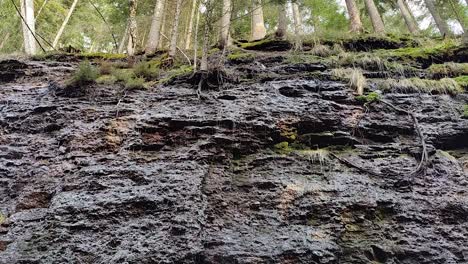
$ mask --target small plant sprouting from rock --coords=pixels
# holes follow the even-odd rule
[[[324,149],[308,150],[303,150],[299,151],[299,154],[303,156],[304,156],[310,160],[310,162],[315,163],[317,162],[322,166],[326,165],[330,160],[330,153],[327,149],[323,148]]]
[[[464,105],[464,108],[462,116],[463,118],[468,119],[468,105]]]
[[[381,96],[379,93],[375,92],[372,92],[367,95],[361,95],[356,97],[356,100],[360,102],[365,104],[369,104],[381,100]]]
[[[98,77],[99,76],[98,71],[95,66],[94,66],[87,60],[80,63],[79,66],[78,70],[77,70],[69,81],[67,85],[67,86],[71,87],[75,87],[88,85],[94,83]]]
[[[1,213],[0,214],[0,225],[4,223],[6,221],[6,217]]]

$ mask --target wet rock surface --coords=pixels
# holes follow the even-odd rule
[[[233,71],[256,70],[248,82],[228,83],[216,90],[204,91],[204,100],[199,100],[191,84],[181,82],[123,94],[115,87],[94,86],[90,95],[70,98],[56,93],[55,83],[61,81],[76,65],[72,63],[22,62],[31,74],[18,75],[0,86],[0,263],[426,263],[468,263],[468,120],[461,118],[461,108],[467,101],[465,96],[386,93],[383,99],[415,114],[426,137],[430,162],[422,173],[412,173],[421,158],[421,143],[411,118],[379,102],[365,107],[355,100],[352,90],[344,83],[308,78],[299,74],[326,71],[325,65],[293,66],[281,64],[281,60],[264,59],[260,68],[256,64],[231,66]],[[294,149],[277,150],[282,141],[306,146],[308,150]],[[256,82],[268,69],[277,69],[277,77]],[[318,154],[318,148],[328,148]]]

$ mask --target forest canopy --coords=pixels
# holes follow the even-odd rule
[[[157,50],[172,50],[172,53],[196,48],[201,49],[205,38],[208,46],[217,44],[228,45],[234,40],[258,40],[273,35],[297,41],[301,39],[334,38],[359,34],[372,34],[409,35],[431,37],[460,37],[466,30],[468,8],[466,0],[301,0],[294,1],[272,0],[26,0],[0,0],[0,53],[6,54],[24,52],[31,54],[47,51],[60,50],[87,52],[120,53],[153,53]]]

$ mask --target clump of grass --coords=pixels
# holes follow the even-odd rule
[[[126,81],[125,86],[126,89],[131,90],[140,90],[145,89],[147,88],[145,83],[145,79],[144,78],[140,78],[136,77],[138,78],[130,78]]]
[[[6,221],[6,217],[2,214],[0,212],[0,225],[4,223]]]
[[[133,68],[134,74],[139,78],[143,78],[146,80],[153,80],[159,77],[159,65],[154,64],[149,62],[140,62],[136,64],[135,64]]]
[[[103,75],[96,79],[96,83],[100,84],[109,85],[115,84],[118,81],[116,77],[112,75]]]
[[[375,92],[372,92],[367,95],[361,95],[356,97],[356,100],[362,103],[367,104],[379,101],[381,99],[381,95],[379,93]]]
[[[114,68],[113,64],[111,62],[107,61],[102,61],[100,64],[99,71],[100,75],[107,75],[111,74]]]
[[[388,79],[380,83],[380,87],[383,91],[388,92],[416,93],[444,94],[449,94],[453,95],[457,94],[462,91],[461,87],[456,81],[452,79],[446,78],[439,80],[428,80],[417,78],[410,78],[408,79]]]
[[[334,51],[327,46],[325,45],[320,44],[316,44],[310,51],[311,54],[315,56],[324,57],[335,55]]]
[[[447,77],[454,77],[462,75],[468,75],[468,63],[462,63],[446,62],[448,63],[440,64],[432,64],[428,69],[429,73],[434,77],[436,78]]]
[[[82,86],[91,84],[95,82],[98,77],[98,71],[95,66],[94,66],[88,61],[84,61],[79,64],[79,67],[67,84],[67,86]]]
[[[314,150],[302,150],[298,151],[298,153],[299,155],[307,157],[312,163],[314,163],[318,162],[322,166],[326,164],[330,161],[330,152],[326,149],[318,149]]]
[[[332,70],[332,74],[334,77],[344,81],[347,81],[352,89],[357,90],[355,91],[359,94],[357,95],[363,95],[365,86],[367,85],[367,80],[363,74],[361,69],[355,68],[337,68],[339,69],[334,69]]]
[[[468,105],[464,105],[464,110],[462,116],[463,118],[468,119]]]
[[[338,62],[339,66],[354,67],[358,67],[363,69],[372,70],[377,70],[382,71],[386,70],[385,60],[378,56],[368,53],[351,53],[343,53],[338,56]]]
[[[454,79],[460,86],[462,88],[466,91],[468,91],[468,75],[462,75],[464,76],[460,76]]]
[[[124,84],[128,80],[132,78],[135,78],[135,75],[132,69],[114,69],[111,74],[115,77],[118,82],[124,82]]]

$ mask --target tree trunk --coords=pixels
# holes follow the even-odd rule
[[[189,50],[192,43],[191,44],[191,40],[193,32],[193,23],[195,15],[195,12],[199,12],[197,6],[197,0],[193,0],[192,5],[191,15],[190,18],[187,32],[186,36],[185,49],[188,50]]]
[[[374,33],[381,34],[385,33],[385,27],[383,21],[377,8],[374,2],[374,0],[365,0],[365,2],[371,21],[374,29]]]
[[[194,45],[194,64],[193,62],[194,68],[194,72],[197,71],[198,49],[198,33],[199,29],[200,13],[199,9],[197,9],[197,13],[196,20],[195,28]]]
[[[149,35],[146,47],[145,48],[145,53],[150,54],[154,54],[156,51],[158,47],[160,38],[162,19],[164,9],[165,1],[166,0],[158,0],[156,6],[155,4],[154,14],[153,14],[151,26]]]
[[[407,26],[411,34],[416,35],[420,32],[419,31],[418,26],[414,23],[411,12],[407,7],[404,0],[397,0],[397,5],[398,3],[399,8]]]
[[[346,3],[350,20],[350,31],[354,33],[358,33],[363,32],[363,27],[359,12],[359,10],[357,7],[355,0],[346,0]]]
[[[22,25],[25,51],[28,55],[32,55],[36,54],[36,41],[34,36],[35,32],[35,28],[34,7],[34,0],[21,0],[21,14],[25,21],[22,20]]]
[[[130,9],[129,22],[129,26],[127,52],[128,56],[134,56],[136,51],[137,37],[137,24],[136,20],[137,4],[137,0],[130,0]]]
[[[452,35],[445,20],[443,20],[438,11],[433,1],[434,0],[424,0],[426,5],[426,6],[430,12],[436,24],[436,25],[443,37]]]
[[[167,16],[169,6],[169,2],[167,1],[166,1],[163,14],[162,17],[162,23],[160,31],[161,31],[159,41],[158,47],[159,49],[163,49],[165,45],[165,40],[164,36],[166,32]]]
[[[206,8],[205,15],[205,22],[203,34],[202,55],[200,66],[200,70],[205,72],[208,71],[208,55],[209,39],[211,28],[213,8],[212,3],[213,0],[206,0],[205,4]]]
[[[303,31],[302,27],[303,27],[302,23],[302,19],[298,4],[296,3],[292,3],[293,15],[294,20],[295,38],[295,49],[298,50],[302,50],[302,39]]]
[[[121,40],[120,45],[119,43],[118,53],[121,54],[124,52],[126,40],[127,40],[129,28],[129,22],[127,21],[125,30]]]
[[[175,15],[173,27],[172,32],[170,45],[169,52],[169,57],[173,58],[174,57],[175,57],[177,49],[177,42],[179,25],[180,17],[181,10],[182,0],[177,0],[176,5]]]
[[[230,23],[231,19],[232,5],[231,0],[223,0],[223,5],[221,22],[220,43],[220,47],[223,49],[229,46],[230,34],[229,35],[230,29]]]
[[[62,24],[52,44],[53,48],[56,48],[60,38],[62,35],[65,28],[68,23],[71,16],[75,9],[78,2],[78,0],[74,0],[65,19]]]
[[[264,20],[262,4],[261,0],[252,0],[252,8],[251,31],[251,41],[255,41],[260,40],[265,38],[266,34],[266,29],[264,24]]]
[[[278,20],[278,25],[275,35],[276,33],[276,37],[281,39],[285,38],[285,37],[287,33],[288,20],[287,15],[286,4],[281,4],[279,5],[278,6],[279,17]]]
[[[460,8],[453,0],[449,0],[450,4],[455,15],[457,20],[461,26],[464,33],[466,33],[467,32],[466,23],[465,24],[466,19],[466,15],[463,16],[458,12]]]

